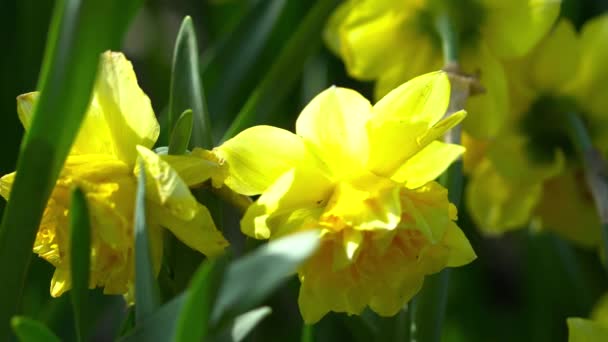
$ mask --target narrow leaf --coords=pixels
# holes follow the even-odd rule
[[[145,317],[142,322],[138,323],[134,329],[126,335],[117,340],[121,342],[135,342],[140,341],[157,342],[171,341],[174,334],[177,318],[183,306],[185,295],[181,294],[163,305],[159,309],[149,316]]]
[[[216,324],[229,310],[233,313],[240,313],[253,307],[260,302],[270,293],[282,283],[287,280],[287,276],[294,273],[299,265],[309,257],[316,249],[319,242],[318,231],[307,231],[272,241],[260,247],[250,254],[236,261],[229,266],[226,272],[212,312],[211,322]],[[249,282],[242,279],[255,280],[255,287]]]
[[[239,342],[245,339],[250,332],[265,318],[269,316],[272,312],[271,308],[267,306],[263,306],[244,313],[238,316],[233,320],[231,322],[227,328],[222,331],[222,333],[212,339],[212,341],[218,341]]]
[[[11,197],[5,211],[0,230],[0,268],[3,272],[3,279],[0,286],[0,340],[7,340],[10,332],[9,319],[16,312],[31,255],[31,251],[42,214],[68,152],[75,137],[88,105],[96,73],[100,53],[107,49],[118,46],[129,21],[142,0],[121,1],[117,0],[61,0],[56,2],[48,38],[44,61],[38,88],[42,92],[34,109],[33,120],[21,146],[21,152],[17,165],[17,174],[12,188]],[[100,27],[109,28],[100,31]]]
[[[326,20],[338,3],[334,0],[319,0],[309,12],[285,45],[274,64],[266,76],[249,98],[237,116],[223,136],[222,141],[229,139],[244,129],[256,124],[256,117],[261,113],[270,114],[290,91],[301,73],[307,60],[321,46],[321,33]],[[278,83],[282,86],[277,87]]]
[[[177,320],[174,341],[202,341],[206,339],[209,331],[209,325],[208,327],[210,313],[225,264],[222,260],[207,260],[203,262],[194,275],[191,284],[186,292],[183,307]]]
[[[188,109],[183,112],[179,117],[173,128],[168,148],[168,153],[176,155],[183,154],[186,152],[191,137],[193,124],[193,114],[192,110]]]
[[[176,41],[174,50],[171,83],[169,106],[169,126],[172,132],[177,122],[179,113],[182,113],[185,109],[191,108],[193,113],[193,124],[191,146],[195,146],[207,148],[211,148],[213,144],[209,119],[206,106],[203,87],[200,79],[197,42],[191,18],[187,15],[182,22]]]
[[[11,324],[14,331],[18,338],[22,342],[37,342],[41,341],[50,342],[60,342],[60,339],[50,330],[45,325],[38,321],[25,317],[16,316],[11,319]]]
[[[79,341],[86,341],[87,333],[86,327],[88,320],[88,313],[87,309],[89,292],[90,266],[90,248],[91,240],[89,214],[86,198],[81,188],[77,188],[72,192],[70,212],[71,217],[70,222],[70,250],[71,274],[72,288],[70,292],[73,308],[76,330],[76,334]]]
[[[201,67],[205,83],[208,87],[210,113],[214,121],[214,126],[217,130],[218,119],[224,123],[227,113],[233,113],[234,103],[241,103],[247,98],[239,93],[244,84],[253,83],[255,77],[260,72],[259,60],[273,32],[284,29],[283,27],[278,27],[279,18],[285,13],[287,0],[277,0],[273,1],[257,0],[252,7],[234,30],[210,49],[206,50],[202,58]]]
[[[146,192],[146,177],[143,162],[139,161],[139,172],[135,208],[135,292],[136,304],[135,311],[136,323],[139,324],[146,317],[155,312],[160,305],[160,292],[155,277],[151,257],[150,245],[146,220],[146,204],[145,200]]]

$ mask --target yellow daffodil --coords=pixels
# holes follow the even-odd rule
[[[575,318],[568,318],[567,322],[569,333],[568,342],[604,342],[608,336],[608,295],[604,294],[593,310],[591,315],[591,319]]]
[[[492,140],[465,139],[465,145],[469,150],[480,151],[475,158],[469,158],[467,168],[471,173],[470,181],[466,192],[469,209],[478,226],[486,233],[499,234],[507,230],[524,227],[534,217],[540,218],[541,227],[553,230],[566,238],[585,246],[595,246],[600,242],[600,223],[578,159],[573,153],[573,146],[564,130],[562,113],[569,111],[581,115],[591,133],[594,145],[605,155],[608,151],[608,103],[605,96],[598,95],[607,91],[608,68],[605,64],[608,54],[608,15],[604,15],[587,22],[579,35],[567,20],[563,20],[526,56],[508,63],[513,102],[512,113],[500,134]]]
[[[467,132],[477,138],[492,137],[497,133],[509,112],[508,89],[505,71],[500,61],[524,55],[543,37],[557,18],[561,0],[458,0],[347,0],[340,6],[329,20],[324,37],[331,50],[342,58],[350,75],[359,79],[377,81],[375,91],[378,98],[405,81],[417,75],[441,68],[444,64],[442,56],[442,43],[438,29],[438,21],[447,16],[452,23],[459,50],[459,62],[463,71],[480,72],[480,83],[485,87],[487,93],[471,97],[467,103],[467,109],[470,114],[464,125]]]
[[[304,320],[309,323],[315,323],[330,311],[358,314],[367,306],[381,315],[392,315],[398,312],[421,287],[425,276],[447,267],[461,266],[473,260],[475,255],[467,239],[455,223],[456,207],[448,201],[446,189],[433,180],[464,152],[463,147],[436,140],[465,117],[463,110],[442,120],[448,104],[450,85],[445,72],[436,72],[413,79],[394,90],[373,106],[356,91],[332,86],[314,98],[303,110],[296,122],[296,134],[271,126],[257,126],[246,130],[213,151],[229,168],[225,183],[237,192],[260,197],[247,210],[241,222],[243,233],[259,239],[270,239],[308,229],[319,229],[322,243],[319,249],[298,271],[301,284],[299,304]]]
[[[89,208],[91,225],[91,264],[90,287],[104,287],[104,293],[132,295],[134,279],[134,231],[133,227],[135,194],[137,182],[137,159],[141,160],[146,173],[148,227],[154,267],[159,270],[162,253],[162,233],[160,227],[165,227],[187,245],[207,255],[214,255],[222,252],[227,243],[215,226],[207,209],[196,201],[187,186],[204,182],[217,172],[219,165],[194,156],[160,156],[150,150],[159,135],[159,127],[149,99],[139,87],[131,64],[121,53],[107,52],[102,55],[94,92],[86,116],[45,209],[33,249],[35,253],[55,266],[50,291],[52,296],[57,297],[71,288],[68,216],[72,189],[78,185],[85,193]],[[18,111],[21,122],[27,130],[38,93],[28,93],[18,97]],[[14,176],[14,172],[0,178],[0,194],[8,200]]]

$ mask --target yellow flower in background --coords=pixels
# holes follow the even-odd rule
[[[608,334],[608,294],[604,294],[594,308],[591,315],[591,319],[575,318],[568,318],[567,322],[569,334],[568,339],[569,342],[604,342]]]
[[[442,120],[448,104],[450,85],[445,72],[436,72],[415,78],[394,90],[373,106],[356,91],[332,86],[314,98],[303,110],[296,122],[296,134],[271,126],[257,126],[246,130],[213,151],[230,168],[225,183],[237,192],[249,195],[262,194],[247,210],[241,222],[243,233],[259,239],[271,239],[307,229],[319,229],[322,242],[319,250],[298,271],[301,284],[298,304],[306,323],[315,323],[330,311],[358,314],[367,306],[381,315],[395,315],[422,286],[425,275],[437,272],[444,268],[464,265],[473,260],[475,255],[467,239],[455,223],[456,207],[448,201],[447,190],[434,181],[464,150],[461,146],[444,143],[436,140],[465,117],[462,111]]]
[[[471,97],[466,104],[470,115],[464,123],[465,131],[477,138],[492,137],[497,133],[509,112],[508,89],[505,70],[500,61],[524,55],[546,34],[558,16],[561,0],[463,0],[459,1],[445,0],[350,0],[343,3],[329,20],[325,34],[325,39],[330,49],[344,60],[348,73],[355,78],[376,81],[376,97],[380,98],[393,88],[417,75],[439,69],[445,64],[442,55],[442,44],[436,25],[438,17],[447,13],[456,27],[459,47],[459,61],[463,71],[480,72],[480,81],[487,93]]]
[[[566,20],[561,20],[547,36],[528,55],[507,64],[512,98],[512,113],[500,134],[492,140],[464,139],[468,150],[481,151],[476,158],[469,158],[467,168],[471,173],[469,185],[466,190],[467,205],[476,223],[485,233],[499,234],[505,231],[524,227],[534,218],[538,218],[542,228],[549,229],[583,246],[597,246],[600,240],[600,223],[579,162],[573,154],[573,147],[563,128],[563,120],[560,116],[560,112],[573,111],[582,116],[591,132],[594,145],[605,155],[608,151],[608,103],[605,96],[598,95],[607,92],[608,68],[605,62],[608,58],[608,14],[589,20],[578,34],[572,24]]]
[[[35,253],[55,266],[50,292],[55,298],[71,288],[69,238],[69,212],[71,191],[76,185],[84,191],[89,206],[91,226],[91,265],[90,288],[103,287],[106,294],[125,294],[131,299],[134,282],[134,231],[133,226],[135,195],[138,171],[136,167],[138,158],[142,160],[146,173],[148,227],[154,266],[158,272],[162,255],[162,233],[160,227],[165,227],[187,245],[207,255],[214,255],[222,252],[227,243],[215,226],[207,209],[198,203],[187,186],[204,182],[217,172],[219,165],[193,156],[159,156],[150,150],[159,135],[159,127],[149,99],[139,87],[131,64],[121,53],[107,52],[102,55],[91,102],[82,125],[45,209],[33,249]],[[17,97],[19,119],[27,130],[30,124],[33,106],[37,98],[38,93],[29,93]],[[0,194],[8,200],[15,173],[0,177]]]

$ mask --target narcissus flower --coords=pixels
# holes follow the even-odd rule
[[[322,240],[320,248],[298,271],[301,284],[299,304],[304,320],[309,323],[315,323],[330,311],[358,314],[367,306],[381,315],[392,315],[398,312],[421,287],[425,276],[447,267],[461,266],[473,260],[475,255],[467,239],[455,223],[456,207],[448,201],[447,190],[433,180],[464,152],[463,147],[436,140],[465,117],[463,110],[442,120],[448,104],[450,85],[445,72],[436,72],[416,78],[394,90],[373,106],[356,91],[332,86],[314,98],[303,110],[296,122],[296,134],[275,127],[257,126],[246,130],[212,151],[228,165],[229,175],[224,182],[237,192],[251,195],[262,194],[248,209],[241,222],[244,234],[260,239],[270,239],[307,229],[318,229]]]
[[[540,40],[553,24],[559,12],[561,0],[520,0],[514,1],[492,0],[401,0],[349,0],[340,6],[330,19],[325,34],[325,39],[331,49],[343,59],[350,75],[359,79],[376,81],[376,95],[378,99],[395,87],[417,75],[441,68],[445,62],[442,57],[442,43],[438,29],[439,21],[446,15],[452,23],[459,50],[459,62],[463,71],[474,72],[480,71],[480,80],[487,92],[470,98],[466,104],[470,114],[464,124],[465,130],[477,138],[492,137],[498,131],[509,112],[507,82],[504,68],[500,61],[524,55]]]
[[[214,255],[222,252],[227,243],[215,226],[207,209],[198,203],[190,192],[188,186],[204,182],[219,170],[219,165],[194,156],[160,156],[149,150],[158,138],[159,127],[149,99],[139,87],[131,64],[121,53],[105,52],[102,57],[92,99],[85,118],[45,209],[33,249],[35,253],[55,266],[50,291],[52,296],[57,297],[71,288],[69,238],[69,212],[71,191],[76,185],[84,191],[89,206],[91,226],[91,265],[90,288],[103,287],[106,294],[121,294],[132,295],[134,279],[134,231],[133,226],[135,195],[138,171],[136,162],[140,157],[146,172],[148,226],[154,266],[158,272],[162,254],[162,227],[166,227],[187,245],[207,255]],[[18,97],[18,111],[21,122],[27,130],[38,93],[28,93]],[[15,172],[0,178],[0,194],[8,200]]]
[[[605,341],[608,334],[608,295],[605,294],[596,305],[592,312],[591,319],[575,318],[568,318],[567,322],[569,333],[568,342],[601,342]]]
[[[608,69],[605,64],[608,54],[608,15],[587,21],[579,35],[571,23],[565,20],[560,21],[549,35],[540,42],[529,55],[508,64],[513,102],[513,111],[499,135],[492,140],[465,139],[465,147],[476,152],[477,157],[469,159],[467,169],[472,171],[469,184],[466,192],[469,209],[478,226],[487,233],[499,234],[507,230],[524,227],[534,217],[539,218],[542,227],[553,230],[565,237],[584,246],[595,246],[600,242],[600,224],[578,157],[574,155],[573,145],[564,129],[565,124],[563,113],[572,112],[579,114],[586,123],[596,147],[605,155],[608,151],[608,103],[605,96],[598,95],[607,91]]]

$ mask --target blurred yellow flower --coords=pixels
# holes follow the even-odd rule
[[[465,130],[474,137],[485,138],[495,136],[509,112],[508,89],[505,71],[500,61],[524,55],[546,34],[558,16],[561,0],[457,0],[350,0],[343,3],[329,20],[324,37],[331,50],[342,58],[350,75],[362,80],[376,80],[376,97],[380,98],[393,88],[417,75],[441,68],[445,63],[442,57],[442,43],[436,23],[446,14],[453,24],[459,47],[459,62],[463,70],[471,72],[480,71],[480,80],[487,92],[468,99],[467,109],[470,114],[464,124]]]
[[[499,234],[507,230],[525,227],[533,217],[539,218],[542,227],[553,230],[568,239],[584,246],[596,246],[600,240],[600,223],[577,157],[573,155],[573,146],[564,130],[561,113],[572,111],[582,116],[591,132],[594,145],[605,155],[608,151],[608,103],[605,96],[598,95],[607,91],[608,69],[605,62],[608,58],[608,14],[588,21],[578,35],[572,24],[563,19],[528,55],[507,64],[512,98],[512,113],[498,136],[491,140],[467,139],[463,142],[469,150],[482,151],[483,157],[469,158],[467,168],[471,174],[466,196],[469,209],[478,226],[486,233]]]
[[[50,291],[53,297],[59,296],[71,288],[69,238],[69,211],[71,191],[77,185],[85,193],[89,207],[91,224],[91,265],[90,288],[103,287],[106,294],[124,294],[131,298],[134,282],[134,233],[133,226],[135,195],[138,172],[136,166],[138,158],[143,162],[146,173],[148,227],[154,266],[158,272],[162,255],[162,233],[160,227],[165,227],[187,245],[207,255],[214,255],[222,252],[227,243],[215,226],[207,209],[196,201],[187,186],[204,182],[219,170],[219,165],[194,156],[160,156],[150,150],[159,135],[159,126],[148,98],[139,87],[131,64],[121,53],[105,52],[102,56],[94,91],[86,116],[45,209],[33,249],[35,253],[55,266]],[[17,97],[19,117],[25,128],[29,127],[37,93],[29,93]],[[0,194],[8,200],[15,173],[11,173],[0,178]]]
[[[575,318],[568,318],[567,322],[569,333],[568,342],[604,342],[608,336],[608,294],[604,294],[593,310],[591,315],[591,319]]]
[[[306,229],[319,229],[322,240],[320,250],[298,270],[301,285],[298,304],[306,323],[315,323],[330,311],[358,314],[367,306],[381,315],[392,315],[398,312],[422,286],[425,275],[437,272],[444,268],[464,265],[473,260],[475,255],[467,239],[455,223],[457,209],[448,201],[447,190],[434,181],[464,150],[462,146],[443,143],[436,139],[462,120],[466,114],[462,111],[442,120],[448,104],[450,85],[445,72],[435,72],[415,78],[394,90],[373,106],[356,91],[332,86],[314,98],[303,110],[296,122],[296,134],[271,126],[257,126],[246,130],[213,151],[228,166],[229,172],[225,183],[237,192],[261,196],[246,212],[241,222],[243,233],[259,239],[270,239]]]

